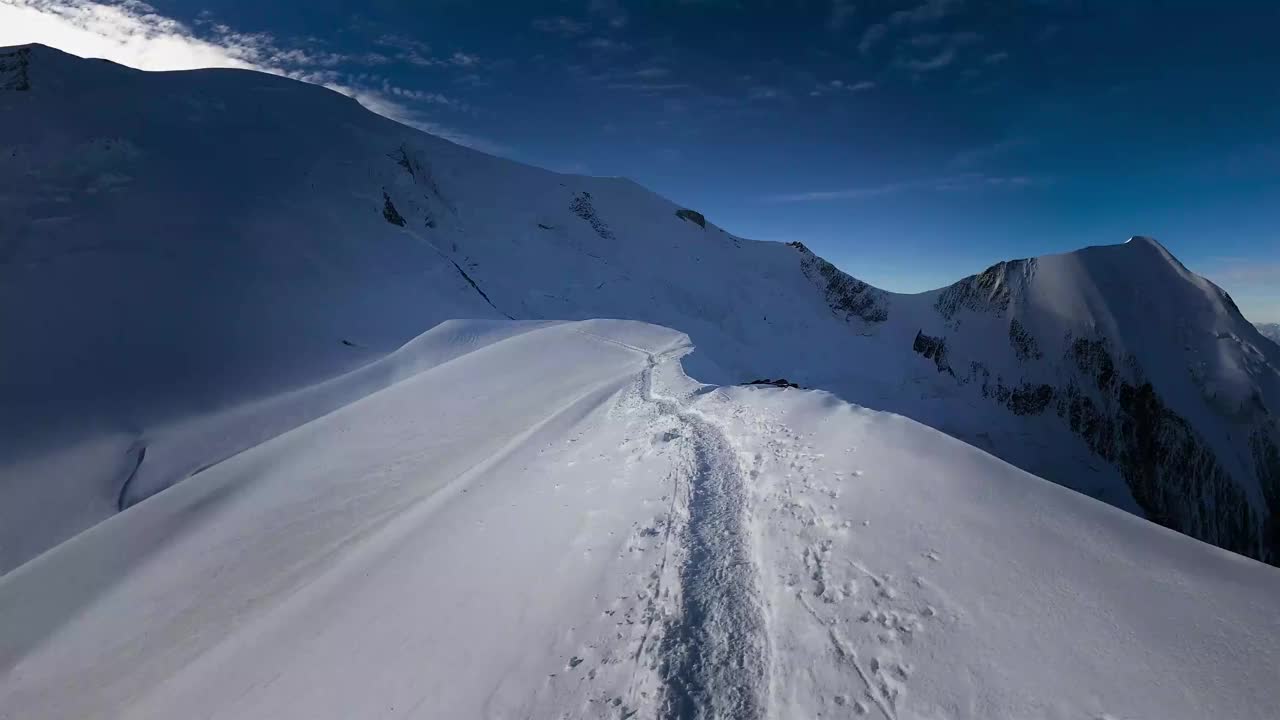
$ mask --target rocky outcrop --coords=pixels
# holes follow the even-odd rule
[[[587,221],[601,238],[607,240],[615,240],[615,235],[605,222],[597,214],[592,203],[592,198],[589,192],[583,191],[574,197],[569,208],[579,217]]]
[[[31,89],[29,74],[30,54],[30,48],[24,47],[0,53],[0,90],[27,91]]]
[[[888,319],[888,305],[886,293],[848,275],[815,254],[800,242],[787,243],[801,253],[801,268],[805,276],[815,283],[823,292],[827,303],[835,313],[847,320],[857,318],[867,323],[881,323]]]
[[[960,385],[975,385],[981,395],[1019,416],[1056,415],[1065,428],[1082,439],[1094,455],[1116,468],[1149,520],[1224,548],[1274,564],[1280,564],[1280,436],[1272,417],[1250,434],[1252,464],[1265,498],[1266,508],[1258,508],[1224,465],[1210,443],[1187,418],[1172,409],[1150,381],[1134,355],[1117,353],[1107,337],[1067,337],[1061,358],[1046,358],[1031,332],[1014,318],[1009,321],[1010,350],[1022,366],[1032,366],[1036,376],[1061,378],[1054,384],[1021,380],[1012,383],[987,369],[999,358],[971,358],[967,376],[958,376],[949,366],[947,338],[917,333],[912,350],[934,361],[939,372],[951,375]],[[982,298],[975,304],[993,314],[1007,311],[1008,301],[1001,292],[974,294],[970,289],[949,293],[951,298]]]
[[[1013,284],[1025,282],[1035,275],[1036,259],[1023,259],[997,263],[979,274],[964,279],[945,289],[937,298],[934,308],[947,320],[953,320],[962,309],[1003,317],[1009,308]]]
[[[705,229],[706,223],[705,217],[700,212],[685,208],[676,209],[675,215],[683,220],[692,222]]]
[[[402,227],[406,226],[406,220],[398,211],[392,201],[388,193],[384,190],[383,192],[384,202],[382,213],[385,220],[389,223]]]
[[[944,338],[925,335],[922,331],[918,331],[913,342],[912,350],[925,358],[933,361],[938,371],[955,376],[947,361],[946,343]]]

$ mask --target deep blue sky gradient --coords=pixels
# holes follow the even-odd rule
[[[1280,2],[906,0],[902,2],[819,0],[572,0],[540,2],[199,0],[155,3],[157,10],[200,28],[215,22],[368,61],[338,63],[332,72],[409,91],[403,101],[431,122],[509,157],[562,171],[628,176],[745,237],[802,241],[855,276],[891,290],[916,291],[945,284],[998,260],[1124,241],[1130,234],[1153,234],[1193,269],[1224,285],[1254,321],[1280,321]]]

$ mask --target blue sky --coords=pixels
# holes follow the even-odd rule
[[[577,0],[501,3],[454,0],[265,2],[240,0],[112,4],[79,0],[0,0],[0,44],[37,41],[146,68],[236,65],[279,72],[340,89],[380,112],[488,151],[558,170],[630,177],[745,237],[802,241],[856,276],[888,289],[913,292],[945,284],[1002,259],[1123,241],[1131,234],[1153,234],[1193,269],[1226,287],[1252,320],[1280,322],[1280,41],[1280,3],[1075,0],[772,0]]]

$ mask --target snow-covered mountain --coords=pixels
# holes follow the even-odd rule
[[[1256,327],[1263,336],[1277,343],[1280,343],[1280,323],[1257,323]]]
[[[1225,295],[1148,239],[1003,264],[929,294],[889,294],[846,275],[801,246],[744,240],[627,180],[556,174],[465,149],[376,116],[336,92],[235,69],[148,74],[34,45],[0,52],[0,573],[0,717],[285,717],[499,717],[1270,718],[1279,704],[1280,576],[1274,569],[1147,523],[1133,514],[1273,563],[1280,487],[1280,349],[1262,338]],[[741,385],[779,377],[810,390]],[[1035,474],[1102,499],[1129,514],[1038,479]]]
[[[465,149],[373,115],[341,95],[273,76],[230,70],[146,73],[34,46],[4,51],[0,127],[0,318],[8,340],[3,346],[5,503],[0,513],[0,567],[8,568],[148,495],[285,428],[248,420],[244,406],[331,378],[391,351],[442,320],[459,317],[537,319],[634,318],[686,331],[698,347],[700,379],[727,384],[774,376],[918,419],[1040,475],[1220,546],[1275,562],[1275,516],[1280,507],[1279,354],[1214,285],[1188,271],[1153,239],[1001,264],[949,287],[918,295],[887,294],[845,274],[802,247],[743,240],[627,180],[555,174]],[[330,407],[300,404],[285,425],[303,421]],[[18,520],[56,506],[33,530]]]

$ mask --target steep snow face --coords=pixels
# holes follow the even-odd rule
[[[451,322],[387,358],[397,369],[385,386],[233,457],[119,514],[0,578],[0,708],[20,718],[169,717],[300,718],[404,717],[811,718],[1271,718],[1280,698],[1273,671],[1280,648],[1280,573],[1047,483],[912,420],[847,404],[822,391],[700,385],[681,369],[698,353],[684,334],[638,322]]]
[[[271,76],[233,70],[145,73],[34,46],[0,53],[0,356],[0,570],[7,570],[73,534],[209,466],[387,384],[399,376],[390,353],[448,318],[555,320],[607,317],[640,319],[688,333],[698,349],[685,363],[699,380],[727,384],[778,377],[920,420],[1038,474],[1189,533],[1258,557],[1269,557],[1261,530],[1276,508],[1276,351],[1240,319],[1225,296],[1148,240],[1004,264],[942,290],[911,296],[883,292],[843,273],[803,247],[745,240],[627,180],[562,175],[483,155],[388,121],[329,91]]]

